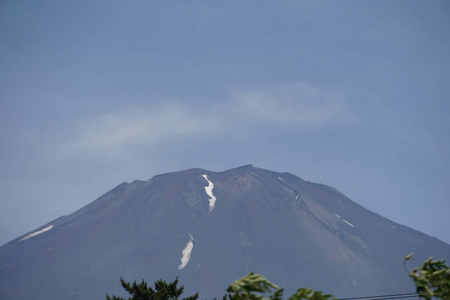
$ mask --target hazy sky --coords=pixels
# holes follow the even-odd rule
[[[394,221],[411,227],[450,243],[450,119],[450,1],[83,1],[23,1],[3,0],[0,4],[0,243],[5,243],[52,220],[82,207],[124,181],[146,180],[158,174],[198,167],[217,172],[248,164],[275,171],[292,173],[305,180],[327,184],[337,189],[359,204]]]

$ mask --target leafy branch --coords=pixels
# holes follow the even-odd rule
[[[414,268],[408,275],[413,279],[416,287],[416,291],[420,297],[430,300],[434,297],[443,299],[444,300],[450,300],[450,268],[446,265],[444,260],[433,260],[432,261],[432,256],[419,267]],[[406,262],[413,259],[413,255],[411,252],[404,260],[404,264],[406,268]]]

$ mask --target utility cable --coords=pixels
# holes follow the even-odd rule
[[[403,294],[391,294],[387,295],[371,296],[358,297],[344,298],[339,298],[339,300],[358,300],[362,299],[375,300],[386,300],[395,299],[414,298],[418,297],[420,296],[416,293],[405,293]]]

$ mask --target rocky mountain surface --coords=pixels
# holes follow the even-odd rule
[[[0,247],[0,299],[43,299],[105,299],[105,294],[125,295],[119,283],[120,276],[129,281],[144,279],[151,284],[160,277],[170,282],[177,277],[185,287],[185,296],[199,291],[202,299],[222,296],[230,283],[250,272],[260,273],[286,289],[285,295],[289,295],[301,287],[312,287],[340,297],[365,296],[394,293],[414,292],[414,288],[403,265],[403,257],[414,251],[417,264],[431,256],[450,261],[450,245],[437,239],[391,221],[362,207],[331,187],[305,181],[289,173],[277,173],[249,165],[222,172],[194,169],[155,176],[149,180],[121,184],[90,204],[71,214],[57,219]]]

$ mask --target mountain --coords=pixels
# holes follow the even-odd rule
[[[414,251],[417,264],[432,255],[436,258],[450,260],[450,245],[437,239],[391,221],[360,206],[333,188],[303,180],[291,174],[269,171],[249,165],[222,172],[193,169],[156,176],[149,180],[121,184],[88,205],[69,215],[61,217],[0,247],[0,299],[89,299],[105,299],[105,294],[125,295],[118,279],[131,281],[144,279],[151,284],[160,277],[170,282],[178,276],[187,296],[199,291],[201,298],[221,297],[230,283],[250,272],[259,273],[286,289],[285,295],[290,295],[299,287],[310,287],[330,293],[337,297],[361,296],[413,292],[414,288],[403,265],[403,257]]]

